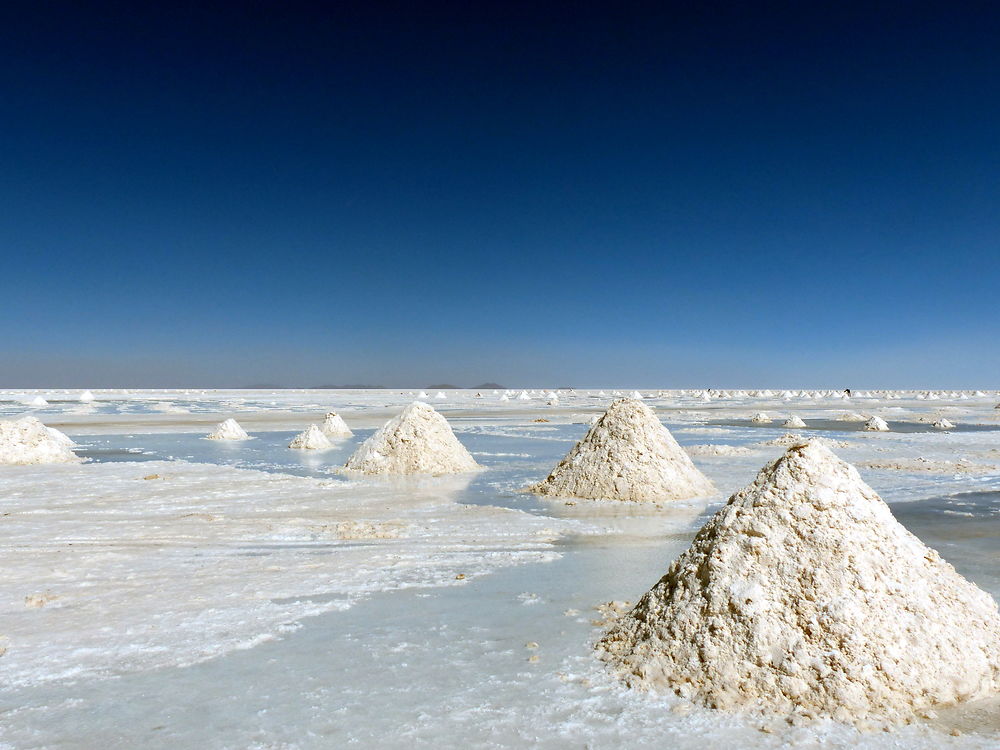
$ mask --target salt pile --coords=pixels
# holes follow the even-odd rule
[[[79,395],[78,400],[83,403],[90,403],[96,400],[91,391],[86,390]]]
[[[714,490],[712,483],[698,470],[670,433],[659,421],[652,410],[642,402],[631,399],[620,399],[615,401],[590,429],[543,481],[529,488],[531,492],[552,496],[653,502],[675,500],[711,494]]]
[[[771,423],[771,418],[767,414],[762,412],[758,412],[752,416],[750,421],[754,423]]]
[[[782,426],[786,427],[799,428],[806,427],[806,423],[802,419],[796,415],[794,415],[785,420]]]
[[[865,424],[864,429],[867,431],[889,431],[890,429],[885,420],[877,416],[872,416]]]
[[[338,414],[334,412],[328,412],[325,417],[321,429],[324,435],[328,437],[349,437],[353,435],[352,431],[346,424],[342,417]]]
[[[853,422],[866,422],[867,418],[861,414],[852,412],[848,412],[841,415],[838,420],[842,421]]]
[[[327,450],[333,447],[333,445],[321,429],[316,425],[310,425],[307,429],[295,437],[288,445],[290,449],[313,450]]]
[[[207,439],[216,440],[220,440],[241,441],[250,439],[250,437],[234,418],[229,418],[218,424],[214,432],[206,436]]]
[[[691,546],[673,563],[664,577],[598,643],[603,658],[632,686],[668,690],[717,708],[754,710],[801,718],[829,717],[854,724],[907,722],[933,708],[1000,693],[1000,615],[992,598],[963,577],[894,519],[889,508],[849,465],[815,442],[792,447],[785,455],[762,469],[753,483],[739,492],[700,530]]]
[[[0,421],[0,464],[32,464],[76,462],[80,460],[71,449],[73,442],[66,435],[52,428],[48,428],[35,417],[24,417],[17,420],[8,420]]]
[[[466,448],[458,441],[444,417],[427,404],[414,401],[398,415],[390,420],[359,447],[344,465],[346,470],[369,474],[441,474],[474,471],[480,468]]]
[[[25,402],[27,405],[35,407],[43,407],[49,405],[47,399],[39,395]]]
[[[946,418],[942,418],[932,423],[934,428],[942,430],[946,430],[953,429],[955,425]]]

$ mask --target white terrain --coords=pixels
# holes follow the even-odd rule
[[[1000,402],[997,391],[890,391],[758,390],[554,389],[545,383],[511,390],[357,390],[14,390],[0,391],[0,491],[5,536],[0,555],[0,748],[70,749],[436,747],[905,748],[1000,748],[995,600],[1000,596]],[[622,395],[636,414],[619,422],[599,418]],[[550,494],[526,493],[560,467]]]

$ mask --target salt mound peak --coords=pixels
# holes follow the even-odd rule
[[[942,418],[934,422],[932,426],[937,429],[946,430],[952,429],[956,426],[951,422],[947,418]]]
[[[328,437],[349,437],[354,434],[340,415],[334,412],[328,412],[325,416],[321,429],[324,435]]]
[[[31,399],[26,401],[26,405],[37,407],[43,407],[49,405],[49,403],[42,395],[37,395]]]
[[[660,423],[652,409],[640,401],[624,398],[615,401],[543,481],[527,489],[531,492],[553,496],[652,502],[676,500],[711,494],[714,490],[712,483],[695,466],[667,429]]]
[[[752,416],[750,421],[754,423],[770,423],[772,420],[766,413],[762,412],[758,412]]]
[[[72,440],[56,429],[47,427],[37,418],[28,416],[17,420],[0,420],[0,464],[15,464],[20,465],[33,464],[78,462],[82,460],[71,451]]]
[[[864,429],[867,431],[881,431],[879,432],[889,431],[890,429],[886,421],[880,417],[876,416],[872,416],[864,425]]]
[[[782,426],[787,427],[795,428],[799,428],[806,427],[806,423],[797,415],[793,415],[784,421]]]
[[[864,726],[870,722],[906,722],[928,709],[1000,693],[1000,618],[996,602],[895,521],[889,508],[852,468],[820,443],[799,444],[761,470],[754,482],[731,497],[697,534],[691,546],[675,560],[664,577],[597,644],[603,658],[632,686],[668,690],[717,708],[835,719]]]
[[[206,439],[239,441],[251,439],[249,434],[242,428],[236,420],[232,418],[228,418],[217,425],[216,430],[206,436]]]
[[[345,464],[345,470],[369,474],[444,474],[474,471],[480,468],[466,448],[458,441],[446,419],[428,404],[418,401],[410,404],[363,443]]]
[[[95,397],[90,390],[85,390],[79,395],[78,400],[83,403],[90,403],[95,401]]]
[[[333,445],[318,425],[312,424],[304,431],[295,437],[288,445],[289,449],[312,450],[327,450],[333,447]]]

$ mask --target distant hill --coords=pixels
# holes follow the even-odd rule
[[[436,389],[440,390],[449,389],[458,389],[461,387],[456,385],[450,384],[437,384],[433,385],[426,386],[427,389]]]
[[[474,386],[471,388],[478,389],[496,389],[498,390],[506,388],[504,386],[497,383],[488,382],[486,383]]]

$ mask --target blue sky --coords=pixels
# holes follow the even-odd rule
[[[323,383],[569,385],[665,386],[997,387],[1000,261],[1000,12],[981,6],[730,5],[390,4],[187,4],[76,6],[45,2],[0,10],[0,109],[1,387],[318,385]]]

